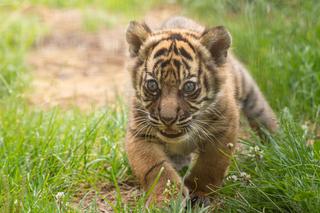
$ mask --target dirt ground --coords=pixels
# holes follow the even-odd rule
[[[81,190],[75,199],[73,203],[70,204],[71,207],[75,209],[80,209],[87,210],[91,212],[90,210],[97,210],[100,212],[113,212],[111,205],[107,203],[111,201],[113,205],[116,205],[117,195],[116,190],[114,186],[109,184],[101,184],[98,189],[88,186],[80,186]],[[127,181],[129,182],[119,184],[119,187],[122,201],[129,203],[135,203],[140,197],[142,193],[138,186],[136,182]]]
[[[117,97],[127,101],[131,92],[131,88],[129,74],[126,69],[126,60],[128,59],[127,48],[125,40],[125,32],[127,23],[118,24],[111,27],[103,27],[95,32],[85,31],[83,27],[83,13],[79,10],[38,8],[33,10],[49,30],[48,35],[37,41],[32,51],[28,54],[27,63],[31,68],[33,79],[31,89],[27,95],[28,99],[32,105],[38,106],[42,108],[49,108],[57,105],[67,109],[73,105],[85,110],[97,107],[105,106],[114,102]],[[164,20],[171,16],[179,13],[180,9],[174,6],[170,8],[158,8],[149,12],[145,15],[144,20],[152,27],[156,27]]]

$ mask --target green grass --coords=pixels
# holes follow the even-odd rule
[[[104,27],[108,27],[109,28],[115,26],[119,23],[119,18],[121,18],[121,17],[113,15],[108,14],[103,10],[93,9],[87,10],[89,9],[84,9],[83,12],[83,27],[85,31],[93,32],[97,32],[99,30]]]
[[[1,167],[1,189],[0,206],[9,212],[15,212],[21,208],[25,210],[29,209],[33,212],[40,212],[44,209],[49,210],[56,209],[55,196],[58,192],[64,192],[67,199],[72,197],[82,183],[94,185],[100,181],[113,181],[113,175],[125,181],[128,169],[120,141],[123,140],[126,116],[123,109],[105,110],[87,114],[83,114],[76,110],[62,113],[57,109],[53,109],[48,112],[42,112],[31,109],[21,101],[13,100],[1,107],[1,116],[0,145]]]
[[[33,43],[38,35],[41,35],[42,30],[36,17],[30,17],[26,18],[22,16],[19,12],[15,10],[11,13],[0,7],[0,18],[2,21],[0,28],[0,33],[1,37],[0,42],[0,97],[6,96],[11,94],[23,88],[26,81],[27,76],[25,74],[26,69],[23,63],[25,54],[27,50]]]
[[[256,146],[257,150],[253,151],[249,149],[245,154],[239,154],[236,158],[233,171],[231,172],[230,176],[234,175],[238,177],[237,181],[232,180],[227,182],[226,186],[221,190],[220,194],[225,202],[226,209],[237,209],[244,212],[251,211],[263,211],[310,212],[319,212],[315,207],[320,205],[320,161],[319,150],[320,141],[317,141],[315,150],[312,146],[306,146],[306,141],[312,138],[311,134],[305,129],[295,123],[290,113],[286,108],[282,114],[281,124],[282,128],[280,133],[274,137],[270,137],[270,144],[263,145],[257,141]],[[241,177],[242,172],[249,174],[250,178],[248,181]],[[252,145],[251,141],[244,141],[243,144],[250,147]]]
[[[262,144],[254,134],[250,139],[241,142],[246,148],[243,153],[238,153],[235,157],[225,185],[219,190],[218,201],[222,212],[319,212],[320,200],[320,141],[319,137],[320,113],[320,25],[318,19],[320,4],[316,1],[267,1],[261,0],[253,1],[235,0],[200,1],[182,0],[178,2],[184,6],[186,13],[210,25],[222,24],[227,26],[233,35],[234,51],[244,62],[251,71],[281,119],[281,129],[278,134],[268,137],[270,144]],[[45,31],[37,17],[20,13],[21,1],[11,1],[5,0],[0,3],[1,34],[0,43],[0,212],[80,212],[74,206],[75,196],[90,190],[101,191],[101,184],[107,183],[118,188],[121,183],[133,179],[123,148],[123,144],[127,118],[127,107],[120,103],[116,106],[85,113],[75,109],[65,111],[55,108],[44,111],[28,105],[21,95],[30,82],[30,75],[24,61],[26,53],[31,46]],[[99,8],[131,16],[138,11],[137,1],[123,1],[129,4],[112,1],[87,1],[31,0],[23,4],[41,4],[56,7]],[[116,189],[116,203],[112,206],[115,212],[141,212],[144,208],[145,196],[136,197],[136,205],[125,204]],[[109,25],[108,19],[102,14],[95,17],[89,12],[86,18],[88,31],[98,30],[100,25]],[[180,200],[171,201],[171,206],[161,210],[152,207],[151,212],[183,212]],[[96,202],[92,201],[88,212],[98,212]],[[199,208],[192,212],[210,212],[210,209]],[[307,146],[306,141],[313,141],[315,146]]]

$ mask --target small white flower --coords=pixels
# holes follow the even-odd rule
[[[235,175],[231,175],[226,178],[229,182],[230,181],[236,182],[238,179],[239,178]]]
[[[253,154],[248,154],[249,157],[254,158],[256,156]]]
[[[60,200],[64,197],[65,193],[63,192],[58,192],[55,196],[56,200]]]
[[[301,128],[305,131],[308,131],[308,127],[306,123],[302,125],[301,124]]]
[[[234,144],[230,143],[229,144],[228,142],[227,147],[231,149],[232,148],[234,147]]]
[[[261,147],[257,146],[253,146],[255,147],[249,147],[249,152],[247,154],[250,158],[257,159],[262,159],[263,157],[263,155],[264,151],[259,148]]]
[[[164,192],[162,193],[166,194],[169,194],[170,192],[168,188],[165,188]]]
[[[240,172],[240,177],[244,177],[248,174],[246,172]]]
[[[244,180],[248,181],[252,178],[251,177],[248,173],[244,178]]]
[[[232,175],[231,178],[233,181],[237,181],[238,179],[239,178],[235,175]]]
[[[240,172],[240,176],[242,179],[247,181],[251,179],[251,176],[245,172]]]

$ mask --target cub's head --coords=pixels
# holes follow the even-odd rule
[[[214,101],[225,76],[223,69],[231,42],[230,34],[222,27],[216,27],[205,31],[201,33],[180,29],[176,29],[152,32],[147,25],[135,22],[131,22],[126,33],[126,38],[129,45],[129,52],[134,61],[131,71],[132,80],[136,96],[136,105],[134,111],[134,118],[138,124],[138,132],[144,134],[150,134],[166,142],[177,142],[186,139],[191,132],[199,115]]]

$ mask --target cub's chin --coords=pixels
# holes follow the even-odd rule
[[[166,131],[158,131],[157,133],[157,137],[164,142],[169,143],[180,143],[186,141],[188,137],[188,134],[184,132],[170,133],[164,132]]]

